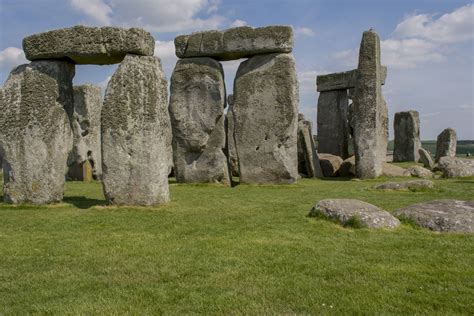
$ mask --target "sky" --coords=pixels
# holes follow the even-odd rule
[[[416,109],[420,114],[422,140],[435,139],[444,128],[451,127],[457,131],[458,139],[474,139],[474,1],[456,0],[132,0],[0,0],[0,86],[4,83],[13,67],[27,62],[22,51],[22,39],[31,34],[75,25],[135,27],[142,27],[151,33],[156,40],[155,53],[162,61],[164,70],[169,81],[176,62],[173,40],[176,36],[202,30],[225,29],[236,26],[248,25],[254,27],[270,25],[290,25],[294,28],[295,38],[294,53],[296,61],[300,92],[299,111],[305,114],[306,118],[316,123],[317,101],[318,95],[315,84],[317,75],[357,68],[358,51],[363,31],[374,28],[381,37],[382,63],[388,67],[388,75],[383,91],[389,109],[391,132],[393,136],[393,117],[396,112]],[[117,66],[77,65],[74,84],[91,83],[100,85],[104,89]],[[228,93],[232,93],[233,79],[240,61],[223,62]]]

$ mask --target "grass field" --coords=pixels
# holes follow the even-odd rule
[[[417,192],[380,192],[371,188],[383,179],[363,181],[323,180],[303,179],[297,185],[267,186],[241,185],[231,188],[214,185],[171,185],[172,203],[154,208],[105,207],[100,183],[67,182],[64,203],[46,207],[0,205],[0,314],[180,314],[422,314],[439,315],[470,314],[474,313],[474,235],[436,233],[405,223],[395,231],[344,228],[327,220],[306,217],[313,204],[323,198],[357,198],[377,205],[390,211],[417,202],[441,198],[472,199],[474,195],[474,179],[435,180],[436,189]]]

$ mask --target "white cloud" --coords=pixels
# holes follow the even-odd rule
[[[4,71],[8,73],[9,72],[15,67],[21,64],[28,63],[28,62],[25,57],[23,50],[19,48],[13,47],[8,47],[1,51],[0,52],[0,71],[2,72]]]
[[[309,36],[311,37],[315,35],[315,33],[311,28],[305,27],[298,27],[294,29],[296,35]]]
[[[248,24],[247,22],[242,20],[237,19],[231,23],[230,26],[231,27],[236,27],[247,26]]]
[[[111,19],[110,15],[112,14],[112,10],[110,6],[101,0],[71,0],[71,6],[75,9],[81,12],[94,21],[102,25],[111,25]]]
[[[299,87],[301,93],[307,93],[305,92],[314,93],[316,92],[316,78],[317,76],[326,74],[329,72],[322,70],[310,70],[306,71],[300,71],[297,73],[298,77]]]
[[[338,52],[334,53],[332,57],[341,64],[346,67],[348,67],[352,69],[357,67],[358,59],[358,51],[355,49],[348,49]]]
[[[396,68],[413,68],[417,66],[417,64],[425,62],[440,62],[445,60],[444,55],[438,51],[438,46],[432,43],[422,39],[404,39],[400,40],[392,39],[381,41],[382,59],[382,64]]]
[[[156,41],[155,44],[155,50],[154,55],[160,58],[166,58],[175,57],[175,48],[174,41]]]

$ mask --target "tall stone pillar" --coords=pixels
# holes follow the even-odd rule
[[[419,149],[421,148],[420,133],[420,126],[419,113],[416,111],[407,111],[405,112],[401,112],[395,113],[394,122],[394,132],[395,136],[394,141],[394,154],[393,161],[398,162],[411,161],[418,162],[419,158]]]
[[[234,118],[233,109],[234,101],[233,94],[230,94],[227,99],[228,107],[226,118],[226,128],[227,140],[228,162],[230,171],[232,176],[239,176],[238,165],[238,158],[236,150],[234,135]]]
[[[457,141],[457,136],[455,130],[451,128],[447,128],[440,133],[437,138],[437,144],[436,151],[435,162],[438,162],[440,158],[446,156],[451,157],[455,157],[456,153]]]

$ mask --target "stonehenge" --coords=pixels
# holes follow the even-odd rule
[[[395,113],[394,124],[394,131],[395,135],[394,142],[393,162],[400,162],[411,161],[418,162],[419,158],[419,149],[421,148],[420,133],[420,126],[419,113],[416,111],[408,111],[402,112]]]
[[[317,177],[319,178],[323,176],[318,154],[316,148],[312,134],[312,121],[306,120],[303,114],[299,114],[298,119],[297,145],[298,161],[298,171],[300,175],[311,178]]]
[[[456,154],[457,138],[455,130],[451,128],[447,128],[438,135],[437,140],[436,151],[435,162],[439,161],[441,157],[455,157]]]

